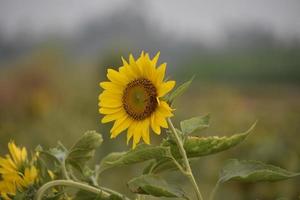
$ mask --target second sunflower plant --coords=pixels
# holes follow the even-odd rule
[[[183,94],[193,80],[188,81],[175,88],[175,81],[165,79],[166,69],[166,63],[158,64],[159,52],[152,58],[146,53],[142,52],[139,58],[135,59],[131,54],[128,61],[122,58],[123,65],[117,70],[108,68],[107,73],[108,81],[101,82],[99,86],[103,89],[99,97],[99,111],[102,115],[102,123],[114,122],[110,132],[110,137],[115,138],[124,131],[127,135],[127,144],[132,143],[132,147],[127,151],[109,153],[94,168],[87,164],[95,155],[95,151],[103,142],[102,135],[94,131],[88,131],[69,149],[59,142],[55,148],[45,149],[39,146],[33,152],[32,161],[28,161],[26,149],[17,147],[12,141],[8,145],[10,154],[5,157],[0,157],[0,200],[22,199],[51,200],[71,199],[78,200],[121,200],[146,199],[150,196],[160,198],[188,199],[192,200],[217,199],[217,190],[220,185],[231,180],[236,180],[248,182],[269,181],[279,181],[295,177],[300,175],[275,166],[266,164],[259,161],[231,159],[226,162],[220,171],[218,180],[209,197],[205,198],[193,173],[191,166],[196,159],[223,151],[233,147],[244,141],[254,127],[255,122],[246,132],[223,137],[213,136],[199,136],[199,132],[209,127],[209,115],[195,117],[181,121],[179,126],[175,127],[171,120],[174,116],[175,109],[173,103],[176,98]],[[140,176],[132,178],[127,184],[129,189],[134,195],[128,197],[112,189],[103,187],[100,183],[102,173],[113,168],[137,164],[138,163],[148,163]],[[180,189],[184,186],[179,184],[174,186],[166,181],[162,173],[167,171],[180,172],[189,182],[195,193],[188,193]],[[162,137],[160,144],[156,145],[151,143],[152,132]]]

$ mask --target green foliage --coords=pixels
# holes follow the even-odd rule
[[[243,160],[241,161],[236,159],[232,159],[228,161],[227,161],[225,165],[222,169],[219,176],[219,182],[222,183],[226,182],[230,180],[237,180],[247,182],[256,182],[269,181],[271,182],[284,180],[298,176],[300,176],[300,173],[295,173],[276,166],[263,163],[264,162],[249,160]]]
[[[190,134],[198,130],[202,130],[209,127],[209,123],[210,117],[209,115],[204,115],[206,116],[202,116],[196,117],[186,120],[181,121],[180,124],[181,130],[184,135]]]
[[[36,162],[37,167],[39,172],[39,179],[41,183],[49,181],[52,179],[48,171],[49,170],[55,174],[59,176],[62,174],[61,169],[61,167],[62,163],[66,156],[66,150],[64,146],[59,142],[55,148],[51,148],[48,150],[46,150],[41,146],[36,147],[35,151],[38,152],[39,156]]]
[[[37,187],[33,185],[32,185],[27,188],[25,189],[27,190],[17,190],[15,195],[14,196],[12,195],[13,196],[7,195],[12,198],[10,199],[17,200],[30,200],[34,199],[34,196],[37,190]],[[54,199],[55,198],[51,199],[47,197],[46,196],[45,200],[56,200]],[[0,195],[0,199],[2,200],[1,197]]]
[[[151,195],[157,197],[172,197],[183,198],[187,199],[187,198],[182,190],[177,187],[173,185],[168,184],[165,180],[158,176],[154,175],[143,175],[141,176],[133,179],[129,181],[128,185],[131,191],[134,193],[142,194],[147,195]]]
[[[53,157],[51,158],[57,161],[55,162],[64,162],[65,158],[66,159],[68,152],[67,148],[60,142],[58,142],[57,146],[55,148],[51,148],[47,151],[42,151],[41,153],[47,154],[50,157],[48,158]]]
[[[192,82],[194,78],[194,75],[190,80],[177,87],[172,93],[169,93],[171,94],[167,96],[167,99],[168,103],[172,104],[175,99],[176,98],[180,96],[188,89]]]
[[[77,169],[82,172],[88,160],[90,160],[94,155],[95,149],[101,145],[103,140],[101,135],[98,133],[94,131],[87,131],[69,150],[61,143],[59,141],[55,148],[50,148],[49,150],[45,150],[40,146],[37,147],[36,150],[42,156],[45,163],[54,163],[56,167],[57,166],[67,164],[69,164]]]
[[[188,158],[191,158],[205,156],[212,154],[213,154],[226,150],[235,146],[242,142],[249,134],[253,129],[255,127],[256,123],[254,123],[246,132],[232,135],[232,136],[227,137],[227,136],[222,137],[214,136],[207,137],[189,136],[185,139],[184,143],[184,147]],[[176,158],[180,158],[181,156],[174,140],[168,139],[163,142],[164,147],[165,146],[169,146],[171,149],[172,155]]]
[[[166,157],[170,157],[171,153],[169,147],[155,146],[144,145],[140,145],[135,149],[131,150],[127,152],[115,152],[110,154],[103,158],[101,162],[99,167],[98,172],[101,173],[106,170],[111,168],[114,167],[124,166],[138,163],[148,161],[154,159],[160,159]]]
[[[174,160],[168,158],[164,158],[157,161],[153,161],[155,162],[149,164],[144,170],[143,173],[145,174],[149,173],[156,174],[166,171],[171,171],[178,170],[178,168],[174,162]],[[178,163],[182,164],[182,160],[177,160]]]
[[[83,170],[87,161],[89,161],[94,155],[96,147],[97,148],[102,144],[103,140],[101,135],[95,131],[87,131],[70,149],[67,157],[66,158],[66,162],[71,165],[73,166],[77,169],[81,171],[85,171]]]

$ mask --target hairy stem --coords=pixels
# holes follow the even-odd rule
[[[196,193],[197,197],[198,200],[203,200],[203,198],[193,174],[187,157],[186,152],[184,148],[183,143],[178,134],[178,133],[175,128],[170,118],[167,119],[170,128],[173,133],[175,137],[176,142],[183,160],[185,169],[185,171],[184,175],[186,175],[190,181],[193,186]]]
[[[81,183],[70,180],[53,180],[55,181],[51,181],[43,185],[37,192],[35,196],[35,200],[42,200],[44,195],[48,189],[49,189],[56,186],[67,186],[72,187],[83,190],[100,195],[103,198],[107,198],[111,195],[109,193],[104,191],[104,190],[88,185],[84,183]]]
[[[66,168],[66,163],[64,158],[61,164],[62,172],[65,179],[70,180],[70,178],[68,174],[68,172]]]
[[[186,171],[176,159],[172,156],[171,159],[177,167],[183,174],[187,175],[187,172]]]
[[[214,199],[218,189],[220,185],[220,182],[218,181],[215,186],[210,195],[209,200],[213,200]]]

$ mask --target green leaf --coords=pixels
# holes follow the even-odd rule
[[[50,171],[58,178],[62,175],[61,172],[62,159],[64,159],[67,153],[66,149],[59,143],[56,148],[53,148],[49,150],[44,150],[40,145],[35,148],[35,150],[38,154],[38,158],[35,162],[35,164],[39,173],[39,182],[43,184],[52,180],[52,178],[48,171]]]
[[[230,180],[238,180],[248,182],[261,182],[266,181],[270,182],[279,181],[291,178],[298,176],[300,176],[300,173],[295,173],[276,166],[263,163],[264,162],[250,160],[246,160],[240,161],[236,159],[232,159],[228,161],[227,161],[225,165],[221,171],[219,177],[219,183],[223,183]]]
[[[49,168],[56,168],[61,166],[61,163],[63,163],[67,156],[68,152],[68,151],[61,142],[58,142],[56,147],[55,148],[51,148],[48,150],[44,150],[40,145],[35,149],[39,154],[39,158],[44,161],[44,165],[45,163],[48,167]]]
[[[157,161],[153,161],[151,162],[147,165],[146,166],[143,170],[143,174],[146,175],[144,174],[148,174],[152,173],[153,168],[154,168],[157,163]]]
[[[143,175],[141,176],[133,179],[129,181],[128,185],[130,190],[134,193],[142,194],[147,195],[151,195],[157,197],[169,197],[186,198],[186,197],[182,190],[181,190],[175,186],[169,184],[163,179],[158,176],[154,175]]]
[[[156,160],[152,162],[151,162],[144,168],[143,173],[144,174],[156,174],[166,170],[170,171],[177,170],[177,166],[175,164],[172,159],[168,158],[161,158],[163,159]]]
[[[178,87],[167,97],[167,101],[171,104],[175,99],[176,98],[180,96],[188,89],[194,78],[194,75],[190,80],[184,83]]]
[[[129,165],[146,161],[154,159],[159,159],[165,157],[170,157],[171,153],[169,147],[154,146],[144,145],[140,145],[135,149],[131,150],[127,152],[115,152],[108,155],[101,160],[99,167],[98,172],[101,173],[104,171],[113,167],[116,167]]]
[[[54,148],[52,148],[47,151],[41,152],[47,154],[50,156],[50,155],[56,158],[59,162],[63,162],[65,159],[68,153],[68,151],[64,145],[60,142],[58,142],[56,147]]]
[[[178,170],[178,167],[172,160],[168,159],[162,159],[157,162],[156,163],[153,167],[151,173],[156,174],[166,171],[171,171]],[[177,162],[181,164],[182,167],[183,165],[182,160],[178,160]]]
[[[228,136],[220,137],[216,136],[204,137],[189,136],[185,139],[184,143],[184,147],[186,151],[188,158],[191,158],[204,156],[217,153],[226,150],[235,146],[242,142],[249,134],[253,129],[255,127],[256,123],[254,123],[250,128],[250,129],[243,133],[237,134],[227,137]],[[164,147],[165,146],[170,146],[171,148],[172,155],[176,158],[181,158],[181,156],[175,141],[169,139],[163,142]]]
[[[95,151],[95,149],[101,145],[103,141],[101,134],[100,134],[95,131],[87,131],[71,148],[66,159],[66,163],[70,164],[80,171],[83,171],[84,165],[85,167],[87,161],[91,159],[94,155]]]
[[[209,123],[210,117],[209,115],[204,115],[206,116],[202,116],[196,117],[186,120],[180,122],[181,129],[182,133],[186,135],[186,134],[190,134],[198,130],[201,130],[209,127]]]

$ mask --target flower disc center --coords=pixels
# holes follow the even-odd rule
[[[150,116],[155,110],[157,106],[157,92],[156,88],[152,83],[152,82],[144,78],[140,78],[133,81],[127,84],[127,86],[124,91],[122,100],[123,106],[127,114],[132,118],[136,120],[142,120]]]

